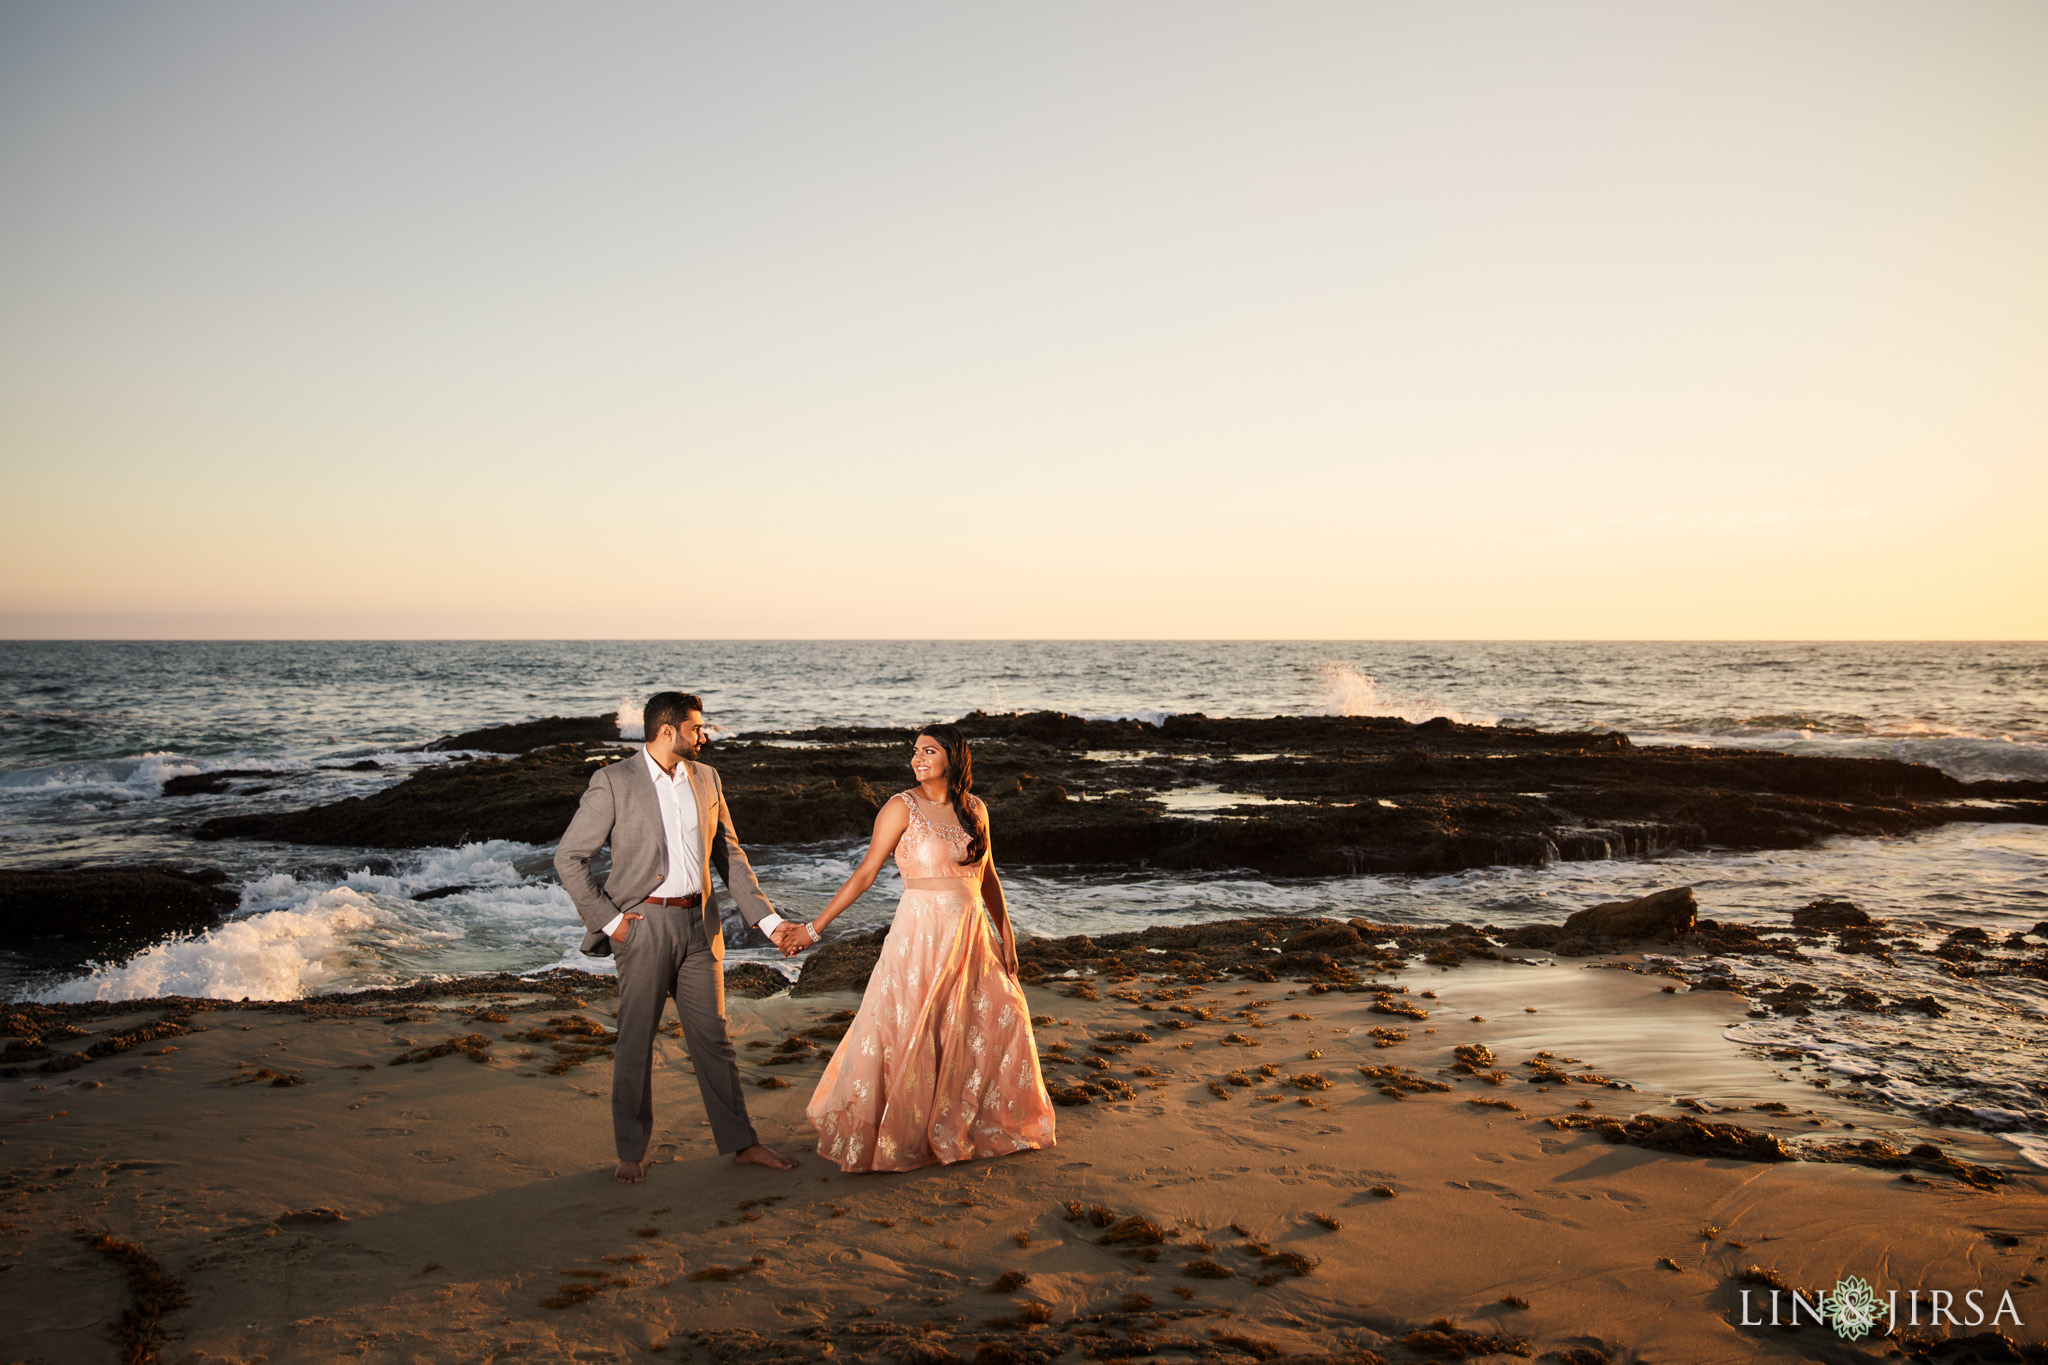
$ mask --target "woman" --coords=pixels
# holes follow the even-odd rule
[[[913,746],[912,767],[918,785],[883,803],[863,862],[809,926],[813,943],[833,920],[867,891],[892,851],[906,888],[856,1017],[835,1051],[807,1108],[807,1117],[819,1133],[819,1151],[848,1171],[900,1171],[1054,1145],[1052,1105],[1042,1080],[1001,884],[990,857],[986,807],[971,795],[971,754],[958,729],[941,723],[919,733]]]

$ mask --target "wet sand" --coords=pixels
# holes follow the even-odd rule
[[[162,1361],[814,1360],[1280,1359],[1289,1355],[1722,1361],[1883,1358],[1898,1342],[1740,1325],[1741,1289],[1767,1300],[1766,1278],[1821,1289],[1858,1274],[1878,1289],[1984,1290],[1987,1317],[2008,1290],[2022,1325],[1997,1324],[2016,1343],[2048,1338],[2048,1187],[1995,1139],[1939,1138],[1951,1155],[2002,1166],[2005,1180],[1985,1189],[1930,1169],[1726,1160],[1620,1145],[1566,1120],[1698,1115],[1801,1141],[1925,1138],[1828,1098],[1794,1072],[1721,1040],[1742,1002],[1604,965],[1483,964],[1408,972],[1387,999],[1276,984],[1139,980],[1029,988],[1051,1086],[1100,1093],[1060,1111],[1057,1148],[897,1176],[845,1176],[811,1152],[801,1112],[849,995],[729,1001],[758,1130],[805,1161],[794,1175],[738,1167],[712,1152],[681,1041],[660,1040],[656,1162],[641,1187],[609,1180],[608,1062],[598,1048],[614,1002],[603,993],[456,998],[325,1018],[280,1005],[194,1010],[188,1032],[65,1072],[0,1081],[0,1355],[10,1361],[95,1362],[122,1359],[122,1335]],[[156,1006],[80,1022],[91,1036],[162,1017]],[[1463,1072],[1452,1049],[1475,1044],[1493,1057]],[[468,1040],[440,1057],[392,1064],[452,1039]]]

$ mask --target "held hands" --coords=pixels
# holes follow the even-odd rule
[[[815,945],[818,940],[809,924],[785,921],[772,935],[773,941],[786,957],[793,957],[802,951]]]

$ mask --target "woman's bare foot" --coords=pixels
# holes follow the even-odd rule
[[[738,1163],[759,1165],[767,1168],[786,1171],[795,1169],[798,1162],[762,1144],[758,1143],[736,1153],[734,1158]]]
[[[618,1183],[627,1184],[641,1183],[644,1178],[646,1161],[630,1161],[620,1160],[615,1168],[614,1178]]]

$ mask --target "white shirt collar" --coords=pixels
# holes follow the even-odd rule
[[[665,782],[679,785],[683,784],[686,776],[686,760],[678,759],[673,777],[663,770],[661,766],[643,744],[642,754],[651,775],[657,782]]]

